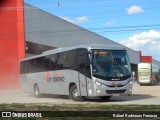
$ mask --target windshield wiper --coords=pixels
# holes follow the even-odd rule
[[[116,65],[116,66],[123,75],[124,75],[124,71],[122,69],[119,65]]]

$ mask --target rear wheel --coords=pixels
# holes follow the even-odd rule
[[[75,101],[83,101],[83,97],[79,95],[81,94],[79,92],[76,85],[72,85],[74,86],[71,86],[69,93],[70,93],[70,98]]]
[[[38,98],[42,97],[41,96],[40,89],[39,91],[39,87],[36,83],[36,85],[34,85],[34,96]]]

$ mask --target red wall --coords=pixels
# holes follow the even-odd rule
[[[139,50],[140,58],[140,62],[151,63],[152,63],[152,56],[142,56],[142,52],[140,51]]]
[[[19,88],[19,63],[20,59],[24,58],[25,54],[24,43],[24,32],[23,7],[23,0],[0,0],[0,59],[0,90],[9,89],[15,89]]]
[[[152,62],[152,56],[141,56],[141,62],[153,63]]]

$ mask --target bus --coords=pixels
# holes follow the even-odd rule
[[[72,100],[77,101],[81,101],[88,97],[98,97],[102,99],[109,99],[112,95],[131,94],[132,92],[132,79],[130,63],[129,57],[125,48],[119,46],[95,45],[83,45],[85,46],[69,47],[59,48],[47,51],[39,55],[28,58],[23,59],[20,63],[20,69],[21,87],[23,91],[34,93],[35,97],[39,97],[44,94],[65,95],[69,95]]]
[[[160,69],[158,65],[151,63],[139,63],[138,66],[138,82],[140,85],[151,84],[149,85],[154,85],[158,84],[158,83],[160,79],[160,71],[159,71]]]
[[[154,85],[158,84],[158,83],[160,79],[160,71],[159,71],[160,69],[158,65],[151,63],[139,63],[138,66],[138,82],[140,85],[151,84],[149,85]]]

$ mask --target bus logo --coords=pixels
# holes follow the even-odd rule
[[[46,82],[64,82],[65,79],[64,74],[59,74],[51,75],[50,71],[47,71],[46,76],[46,80],[45,78]]]
[[[46,82],[47,82],[50,76],[50,71],[47,71],[46,74],[46,79],[45,77]]]

